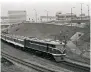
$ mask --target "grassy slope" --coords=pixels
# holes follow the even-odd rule
[[[40,37],[43,38],[55,38],[55,35],[57,39],[63,39],[63,35],[67,35],[68,37],[67,36],[68,40],[76,31],[82,31],[83,29],[75,27],[72,27],[72,28],[69,26],[62,26],[50,24],[40,24],[32,23],[34,24],[30,23],[32,24],[28,23],[26,24],[22,24],[18,25],[15,27],[9,29],[9,33],[16,34],[18,34],[28,36],[32,36],[40,38]],[[62,34],[60,36],[60,32],[61,30]]]

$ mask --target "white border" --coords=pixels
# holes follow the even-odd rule
[[[89,6],[91,4],[91,0],[0,0],[0,16],[1,16],[1,5],[2,3],[11,3],[12,1],[13,3],[16,2],[16,3],[18,2],[19,3],[19,2],[23,2],[23,3],[29,3],[29,2],[32,2],[32,3],[37,3],[37,2],[69,2],[70,3],[70,2],[75,2],[76,3],[76,2],[88,2],[89,3]],[[1,40],[0,40],[0,57],[1,57]],[[0,25],[0,36],[1,36],[1,25]],[[1,63],[0,63],[0,66],[1,66]],[[90,32],[91,32],[91,29]],[[1,69],[0,69],[1,72]],[[90,25],[91,26],[91,25]],[[90,36],[91,36],[91,35]],[[90,38],[91,38],[91,37]],[[91,55],[91,54],[90,54]],[[1,60],[1,59],[0,60]],[[91,62],[90,63],[91,63]],[[0,67],[1,68],[1,67]]]

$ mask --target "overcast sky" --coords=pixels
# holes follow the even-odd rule
[[[89,4],[90,6],[90,0],[79,0],[81,1],[77,0],[74,1],[70,0],[62,0],[64,1],[60,0],[24,0],[20,1],[22,0],[18,1],[19,0],[15,1],[17,0],[13,1],[9,0],[8,1],[4,1],[4,3],[2,0],[1,9],[1,15],[3,16],[7,16],[8,14],[7,15],[8,10],[26,10],[27,12],[27,18],[29,18],[29,17],[34,19],[35,17],[35,13],[34,9],[36,9],[38,16],[38,17],[41,16],[46,15],[46,11],[44,10],[50,11],[47,13],[51,16],[55,16],[56,12],[60,12],[59,11],[63,13],[63,14],[66,13],[70,13],[71,12],[71,8],[74,7],[76,8],[73,8],[73,13],[77,14],[78,16],[81,12],[81,4],[79,3],[84,3],[83,6],[83,13],[88,14],[88,9],[87,5]],[[91,11],[91,8],[90,9]]]

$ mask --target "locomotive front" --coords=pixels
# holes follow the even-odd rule
[[[65,43],[61,43],[63,44],[57,44],[55,50],[56,51],[53,55],[55,59],[57,62],[62,61],[64,61],[64,58],[66,54],[66,47]]]

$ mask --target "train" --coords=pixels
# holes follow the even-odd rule
[[[44,39],[46,40],[36,38],[34,37],[27,37],[18,35],[10,34],[1,34],[1,40],[5,40],[4,41],[12,44],[16,46],[18,46],[22,48],[24,51],[27,47],[27,49],[32,49],[39,52],[48,54],[52,55],[55,60],[55,61],[59,62],[60,61],[64,61],[64,57],[66,56],[66,47],[64,42],[61,42],[57,40],[56,41],[54,40]]]

